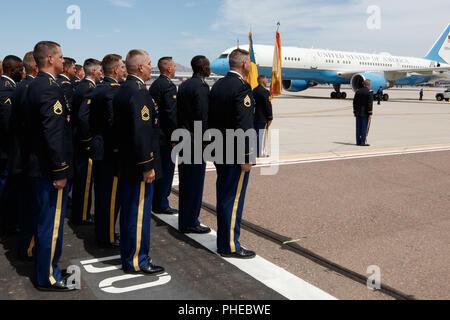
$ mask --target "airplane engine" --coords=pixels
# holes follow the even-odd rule
[[[384,88],[382,89],[386,89],[389,87],[384,75],[376,73],[363,73],[361,74],[356,74],[352,77],[351,82],[352,89],[356,92],[356,91],[364,86],[364,82],[365,80],[369,80],[371,81],[371,85],[370,89],[375,92],[380,88],[380,86]]]
[[[282,81],[283,89],[289,92],[298,92],[306,90],[310,87],[311,87],[311,84],[308,82],[310,81],[300,80],[284,80]]]

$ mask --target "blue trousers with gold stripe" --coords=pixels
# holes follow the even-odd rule
[[[62,276],[58,264],[62,252],[64,220],[65,218],[68,193],[68,186],[62,190],[58,190],[53,187],[53,181],[46,179],[35,178],[33,181],[33,194],[37,208],[35,239],[35,273],[38,286],[49,286],[54,284],[61,279]]]
[[[138,271],[147,266],[150,248],[150,230],[152,203],[154,188],[154,184],[147,184],[143,182],[139,183],[135,183],[119,180],[119,194],[121,206],[120,223],[121,238],[120,245],[120,249],[123,271]]]
[[[93,161],[87,155],[83,154],[78,154],[76,157],[76,163],[77,167],[72,189],[72,215],[71,220],[75,223],[79,223],[93,219],[90,213],[92,200],[93,170]]]
[[[194,228],[200,225],[199,218],[202,203],[206,166],[206,164],[202,164],[198,165],[194,164],[179,164],[179,178],[180,182],[179,187],[179,228]]]
[[[94,171],[95,183],[94,187],[95,197],[95,232],[97,241],[104,243],[114,243],[115,239],[115,226],[120,208],[118,192],[118,177],[114,175],[114,171],[113,164],[105,161],[94,161]]]
[[[217,174],[217,181],[216,185],[217,193],[217,220],[218,224],[217,241],[218,252],[222,254],[229,254],[238,251],[241,247],[239,242],[240,228],[245,199],[245,196],[250,174],[243,171],[240,166],[220,165],[216,164]]]
[[[162,177],[155,182],[154,190],[153,205],[153,209],[161,211],[168,209],[170,207],[168,198],[170,197],[173,182],[175,166],[171,158],[172,148],[167,146],[163,146],[165,147],[161,147],[161,157],[162,173]]]
[[[369,120],[367,116],[357,116],[356,119],[356,135],[357,145],[363,145],[367,143],[367,139],[368,127]]]

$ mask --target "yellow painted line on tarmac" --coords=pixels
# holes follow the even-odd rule
[[[374,154],[390,152],[405,152],[409,151],[429,149],[444,148],[450,148],[450,144],[435,144],[431,145],[410,146],[400,147],[395,147],[376,149],[368,149],[357,151],[353,150],[345,151],[338,151],[322,153],[306,154],[295,155],[279,157],[281,161],[286,160],[297,160],[313,158],[329,157],[340,156],[352,156]]]
[[[286,113],[274,114],[275,118],[278,117],[285,117],[295,115],[300,115],[315,114],[332,112],[341,111],[351,110],[354,108],[350,106],[351,107],[345,107],[333,109],[319,110],[305,112],[291,113]]]
[[[298,118],[315,118],[336,117],[354,117],[354,115],[352,114],[340,114],[322,115],[318,115],[320,114],[315,115],[312,113],[308,114],[304,113],[306,114],[291,114],[275,115],[274,120],[278,119],[277,118],[281,119]],[[439,113],[394,113],[388,114],[390,113],[375,114],[374,116],[375,120],[378,117],[402,116],[420,116],[443,115],[450,115],[450,112],[441,112]]]
[[[304,154],[284,156],[277,159],[273,158],[258,159],[256,167],[264,167],[278,165],[289,165],[305,163],[329,161],[346,160],[364,158],[399,155],[433,152],[444,151],[450,151],[450,144],[433,144],[431,145],[410,146],[398,147],[394,147],[375,149],[371,149],[343,151],[338,151],[322,153]],[[213,163],[209,162],[207,164],[207,172],[215,171],[215,167]],[[178,175],[177,169],[175,175]]]

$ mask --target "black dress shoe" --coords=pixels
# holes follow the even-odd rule
[[[248,250],[245,249],[241,247],[238,251],[234,253],[226,254],[219,253],[222,257],[229,258],[247,259],[251,259],[255,257],[256,255],[256,253],[252,251]]]
[[[153,210],[154,213],[158,214],[173,215],[178,213],[178,210],[174,209],[169,207],[170,208],[168,208],[164,210]]]
[[[149,262],[147,266],[138,271],[130,270],[124,270],[125,273],[130,274],[138,274],[142,273],[146,275],[157,275],[161,274],[165,272],[165,270],[163,267],[157,266]]]
[[[151,275],[157,275],[161,274],[165,272],[165,270],[163,267],[154,265],[155,264],[149,263],[146,267],[141,270],[144,274]]]
[[[181,228],[178,230],[182,233],[187,234],[191,233],[200,234],[206,234],[211,232],[211,229],[208,227],[204,227],[199,225],[199,226],[192,228]]]
[[[370,144],[363,144],[360,146],[366,147],[370,147]]]
[[[46,287],[38,286],[35,287],[40,291],[53,292],[68,292],[76,290],[75,285],[68,285],[67,282],[67,277],[63,277],[63,278],[56,282],[54,285]]]

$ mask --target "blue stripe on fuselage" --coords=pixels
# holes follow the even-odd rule
[[[336,71],[329,70],[297,69],[282,68],[282,78],[289,80],[298,80],[315,81],[319,83],[338,84],[349,84],[351,80],[340,78]],[[211,64],[211,69],[213,73],[224,76],[229,72],[229,63],[228,59],[216,59]],[[413,85],[427,82],[431,80],[431,77],[417,76],[406,77],[395,81],[395,85]],[[258,67],[258,74],[271,78],[272,67]]]

